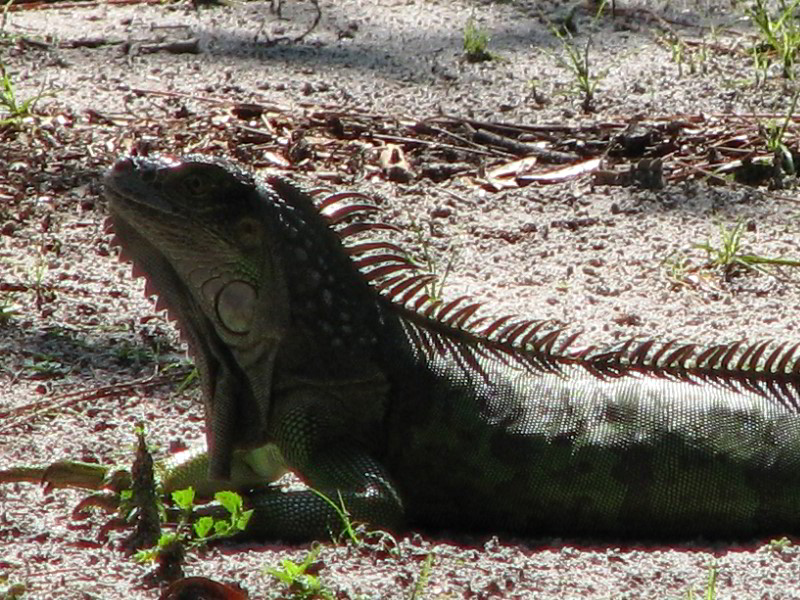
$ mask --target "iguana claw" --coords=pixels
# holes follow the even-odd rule
[[[82,519],[87,517],[89,513],[88,509],[93,507],[98,508],[110,513],[115,512],[120,508],[121,500],[119,493],[114,493],[106,491],[101,491],[90,495],[81,500],[74,508],[72,512],[72,518],[76,520]]]

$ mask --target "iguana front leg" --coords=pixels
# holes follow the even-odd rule
[[[306,539],[323,538],[341,531],[343,527],[341,517],[326,498],[345,510],[353,521],[366,522],[375,527],[396,530],[402,526],[404,511],[398,491],[384,467],[370,452],[370,439],[380,439],[380,403],[369,390],[371,385],[357,392],[352,388],[324,391],[314,387],[277,395],[275,411],[271,417],[271,437],[290,470],[299,476],[311,490],[281,491],[260,486],[247,493],[248,507],[254,510],[246,533],[257,537],[289,539]]]
[[[268,539],[302,540],[320,538],[339,533],[343,528],[341,517],[328,502],[311,490],[282,491],[271,484],[286,470],[285,460],[274,443],[256,449],[234,451],[230,481],[209,480],[208,475],[209,456],[203,444],[158,462],[156,467],[164,494],[191,486],[200,498],[211,498],[216,491],[232,489],[243,494],[247,506],[255,511],[243,536]],[[293,463],[291,467],[309,486],[345,509],[352,520],[392,530],[399,529],[403,523],[403,506],[396,489],[380,463],[363,450],[345,446],[341,440],[309,450],[315,439],[307,434],[319,428],[308,423],[317,419],[302,416],[293,419],[288,427],[284,427],[281,444]],[[106,491],[89,497],[78,505],[77,513],[89,506],[97,506],[114,511],[119,504],[119,493],[131,487],[130,471],[121,467],[71,461],[60,461],[44,467],[18,467],[0,471],[0,483],[22,482],[41,483],[53,488],[71,488]],[[213,508],[208,514],[217,514]]]
[[[365,522],[375,527],[396,531],[403,525],[403,506],[395,487],[379,463],[363,452],[353,449],[321,449],[314,458],[313,465],[304,473],[307,484],[314,490],[280,491],[273,488],[255,488],[247,494],[247,505],[254,510],[245,534],[257,538],[296,540],[320,539],[340,533],[344,527],[342,519],[331,503],[345,510],[352,522]]]

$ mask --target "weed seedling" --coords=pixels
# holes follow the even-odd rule
[[[434,554],[430,551],[426,556],[412,593],[411,600],[415,600],[425,597],[425,590],[428,584],[429,579],[433,564]]]
[[[716,596],[716,583],[718,572],[718,568],[712,563],[709,567],[709,572],[705,590],[702,596],[703,600],[715,600]],[[697,600],[698,596],[695,594],[694,590],[690,588],[687,592],[686,596],[687,600]]]
[[[796,169],[792,153],[784,142],[784,136],[789,124],[792,120],[800,92],[800,87],[793,95],[788,112],[781,126],[779,126],[775,123],[771,123],[761,129],[765,138],[767,149],[773,154],[778,176],[782,173],[786,173],[792,175],[796,173]]]
[[[473,17],[470,17],[465,25],[463,46],[466,58],[468,62],[479,62],[492,60],[493,56],[488,50],[489,37],[485,30],[478,27]]]
[[[451,251],[443,272],[440,275],[437,263],[431,251],[429,239],[425,234],[421,226],[415,225],[413,229],[416,235],[418,243],[421,249],[422,256],[420,261],[425,270],[433,276],[426,287],[426,291],[431,298],[435,300],[441,300],[444,288],[457,256],[455,250]]]
[[[758,28],[762,41],[752,49],[756,67],[766,78],[766,71],[776,55],[782,67],[783,78],[794,79],[794,66],[800,43],[800,26],[794,14],[796,7],[800,4],[800,0],[795,0],[788,4],[785,0],[778,1],[778,15],[774,19],[769,13],[766,0],[757,0],[751,5],[746,3],[745,11]]]
[[[295,598],[322,598],[326,600],[333,600],[334,596],[331,590],[324,586],[319,577],[308,572],[321,550],[321,545],[314,544],[302,563],[298,564],[289,559],[282,559],[279,568],[268,567],[264,571],[285,585]]]
[[[12,125],[17,126],[26,118],[32,115],[36,103],[44,96],[49,94],[43,91],[26,100],[21,101],[17,98],[11,78],[7,73],[4,65],[0,62],[0,127]]]
[[[569,32],[564,33],[556,28],[552,28],[552,32],[560,41],[566,53],[566,59],[562,57],[556,57],[559,62],[575,76],[575,88],[583,94],[582,109],[586,112],[591,112],[595,93],[599,82],[604,75],[592,75],[590,68],[589,51],[591,40],[587,40],[585,47],[581,50],[574,43],[574,39]]]
[[[717,267],[723,269],[729,276],[737,267],[769,274],[762,266],[767,265],[796,267],[800,266],[800,260],[766,257],[753,254],[746,254],[741,251],[742,234],[744,229],[744,223],[740,221],[732,229],[721,225],[719,230],[720,234],[720,245],[713,245],[710,240],[703,243],[694,244],[694,247],[706,251],[711,267]]]
[[[792,547],[792,541],[787,537],[782,537],[782,538],[770,540],[768,544],[768,549],[772,552],[777,554],[781,554],[788,550],[788,549]]]
[[[154,547],[138,551],[134,557],[140,562],[164,561],[164,557],[183,556],[187,550],[199,548],[213,541],[231,537],[244,530],[252,514],[252,510],[242,511],[243,505],[241,495],[231,491],[223,491],[215,494],[215,500],[229,513],[227,518],[217,518],[210,516],[203,516],[197,519],[190,528],[194,507],[195,491],[191,487],[172,492],[171,497],[180,511],[180,515],[175,532],[162,533]],[[179,563],[182,558],[176,558]]]

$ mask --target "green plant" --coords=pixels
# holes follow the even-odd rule
[[[742,236],[744,229],[744,224],[741,220],[732,228],[728,228],[723,225],[719,227],[720,245],[713,245],[709,239],[703,243],[693,244],[694,247],[705,251],[712,267],[718,267],[730,274],[733,269],[740,268],[755,270],[764,273],[768,273],[761,265],[770,265],[795,267],[800,266],[800,260],[767,257],[751,254],[746,254],[741,251]]]
[[[228,538],[244,530],[252,515],[252,510],[244,511],[242,499],[240,495],[232,491],[222,491],[215,494],[215,499],[227,512],[229,516],[225,518],[217,518],[210,516],[204,516],[197,518],[190,529],[189,524],[192,519],[195,495],[194,489],[190,487],[185,489],[172,492],[171,496],[180,511],[180,516],[175,531],[162,534],[156,546],[148,549],[139,551],[135,556],[138,561],[143,562],[156,560],[160,555],[176,544],[185,545],[189,548],[194,548],[202,546],[212,541]]]
[[[678,78],[684,77],[684,65],[688,63],[689,73],[693,75],[697,73],[698,69],[705,74],[708,70],[707,65],[709,57],[708,46],[704,37],[699,43],[696,50],[692,50],[690,45],[685,42],[678,34],[673,31],[669,31],[663,35],[659,37],[659,41],[665,44],[670,50],[672,61],[678,66]],[[711,31],[712,41],[717,35],[716,30],[712,26]]]
[[[665,37],[667,45],[670,47],[672,61],[676,63],[678,67],[678,76],[683,78],[683,71],[684,53],[686,49],[685,44],[676,34],[670,34]]]
[[[706,584],[706,588],[703,594],[703,600],[714,600],[716,597],[716,582],[718,573],[718,569],[714,563],[709,566],[709,572]],[[686,593],[687,600],[695,600],[697,597],[693,589],[690,588]]]
[[[265,572],[284,584],[296,598],[322,598],[326,600],[333,600],[334,595],[328,588],[324,586],[318,576],[308,572],[321,550],[321,545],[314,543],[302,563],[298,564],[289,559],[282,559],[279,568],[267,567]]]
[[[27,590],[25,583],[12,582],[5,576],[0,576],[0,600],[21,600],[24,596]]]
[[[179,385],[176,391],[179,394],[187,389],[199,379],[199,372],[197,368],[187,361],[177,361],[169,364],[165,367],[164,372],[166,372],[173,369],[187,367],[191,367],[191,369],[183,379]]]
[[[234,491],[220,491],[215,494],[214,498],[229,514],[228,518],[219,519],[209,516],[203,516],[196,520],[193,526],[194,532],[201,543],[227,538],[235,535],[245,529],[253,513],[252,509],[244,511],[242,497]],[[192,495],[188,502],[188,506],[192,505],[194,492],[190,489]],[[175,491],[172,498],[175,499]],[[176,503],[181,505],[176,499]]]
[[[593,20],[597,21],[603,14],[609,3],[609,0],[601,0],[597,3],[596,1],[597,9]],[[615,7],[615,0],[611,0],[611,14],[613,18],[616,14]]]
[[[443,291],[449,275],[457,258],[457,252],[451,249],[444,271],[440,276],[437,262],[431,251],[429,239],[425,234],[422,226],[415,223],[410,227],[414,233],[421,251],[421,259],[413,262],[420,265],[429,273],[434,276],[426,286],[425,291],[433,300],[440,300],[443,296]]]
[[[6,23],[7,25],[8,14],[15,0],[8,0],[3,3],[2,16],[0,20],[0,39],[8,37],[5,31]]]
[[[30,286],[32,289],[38,293],[44,288],[44,281],[48,270],[47,261],[43,253],[40,251],[35,263],[31,268],[29,276]]]
[[[45,378],[62,377],[69,373],[69,367],[60,362],[55,355],[40,353],[36,353],[30,358],[26,358],[23,363],[24,368],[32,373],[32,377],[40,379]]]
[[[11,319],[20,313],[20,307],[15,301],[13,294],[4,294],[0,299],[0,325],[4,325],[10,322]]]
[[[334,502],[331,498],[316,489],[310,488],[312,492],[328,504],[337,514],[342,522],[343,526],[342,535],[346,535],[356,546],[361,545],[362,541],[357,533],[357,528],[351,520],[349,511],[347,510],[340,492],[338,497],[339,503]]]
[[[12,125],[16,125],[20,124],[22,120],[31,115],[37,102],[44,96],[49,94],[43,91],[24,101],[21,101],[17,98],[11,78],[6,71],[4,64],[0,63],[0,126]]]
[[[466,57],[469,62],[478,62],[491,60],[495,57],[488,50],[488,44],[490,39],[486,31],[478,27],[472,15],[468,20],[465,27],[463,45]]]
[[[762,128],[768,150],[774,154],[776,166],[783,172],[791,175],[796,173],[796,169],[793,156],[791,151],[784,142],[784,136],[789,124],[792,120],[800,92],[800,88],[798,88],[793,95],[791,100],[789,109],[781,126],[773,122]]]
[[[591,39],[587,39],[586,44],[582,50],[575,45],[573,35],[568,32],[563,32],[554,26],[551,30],[561,43],[566,54],[566,59],[560,56],[556,57],[559,63],[570,71],[575,77],[575,87],[583,96],[582,107],[585,112],[590,112],[593,107],[594,95],[600,80],[604,77],[604,74],[596,75],[591,73],[589,54]]]
[[[742,257],[740,253],[741,239],[744,227],[743,222],[739,221],[734,227],[729,229],[722,225],[719,226],[720,246],[713,245],[710,239],[703,243],[694,244],[694,247],[705,251],[713,267],[717,267],[728,268],[736,264],[746,265],[740,262]]]
[[[788,549],[792,546],[792,541],[786,537],[782,537],[782,538],[770,540],[768,546],[770,551],[778,554],[782,553]]]
[[[800,0],[795,0],[788,4],[783,0],[779,0],[777,18],[770,17],[766,0],[755,0],[752,5],[745,5],[745,12],[751,18],[758,28],[761,36],[761,43],[753,47],[753,56],[757,70],[761,70],[766,78],[766,71],[773,59],[773,55],[777,56],[782,68],[783,78],[794,79],[794,65],[797,53],[800,48],[800,25],[794,13],[796,7],[800,4]]]
[[[338,496],[338,503],[323,493],[313,488],[308,488],[330,506],[339,517],[343,525],[341,533],[337,536],[332,536],[335,543],[340,543],[345,536],[355,547],[364,547],[368,543],[372,546],[393,554],[399,554],[397,541],[389,532],[382,530],[369,530],[366,524],[352,521],[340,492]]]
[[[124,340],[114,348],[113,353],[116,359],[120,362],[125,364],[130,363],[139,364],[152,361],[156,359],[154,352],[150,348],[146,348],[127,340]]]
[[[425,588],[427,587],[433,564],[434,555],[431,551],[426,556],[424,561],[418,578],[411,596],[411,600],[416,600],[424,597]]]
[[[666,278],[676,287],[684,286],[687,282],[687,275],[690,269],[690,262],[688,258],[679,253],[675,253],[663,260],[662,265]]]

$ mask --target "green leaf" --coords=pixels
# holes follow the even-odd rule
[[[245,530],[250,519],[253,513],[253,509],[251,509],[246,511],[239,515],[236,521],[235,526],[238,531],[243,531]]]
[[[267,571],[268,573],[286,585],[291,585],[293,580],[292,576],[288,574],[285,570],[281,570],[274,568],[268,568]]]
[[[191,486],[185,489],[172,492],[171,496],[174,502],[183,510],[188,510],[193,506],[195,495],[195,490]]]
[[[283,559],[281,562],[285,572],[290,576],[293,581],[297,576],[303,573],[304,567],[295,563],[289,559]]]
[[[160,536],[158,543],[158,548],[164,548],[173,543],[177,542],[179,538],[177,533],[165,533]]]
[[[215,494],[215,498],[231,515],[235,515],[241,512],[242,506],[242,499],[240,495],[231,491],[222,491]]]
[[[194,524],[194,531],[198,538],[204,538],[208,536],[214,524],[213,518],[209,516],[205,516],[198,519]]]
[[[220,536],[224,536],[228,535],[231,527],[229,522],[225,520],[219,520],[214,522],[214,529],[215,535]]]

